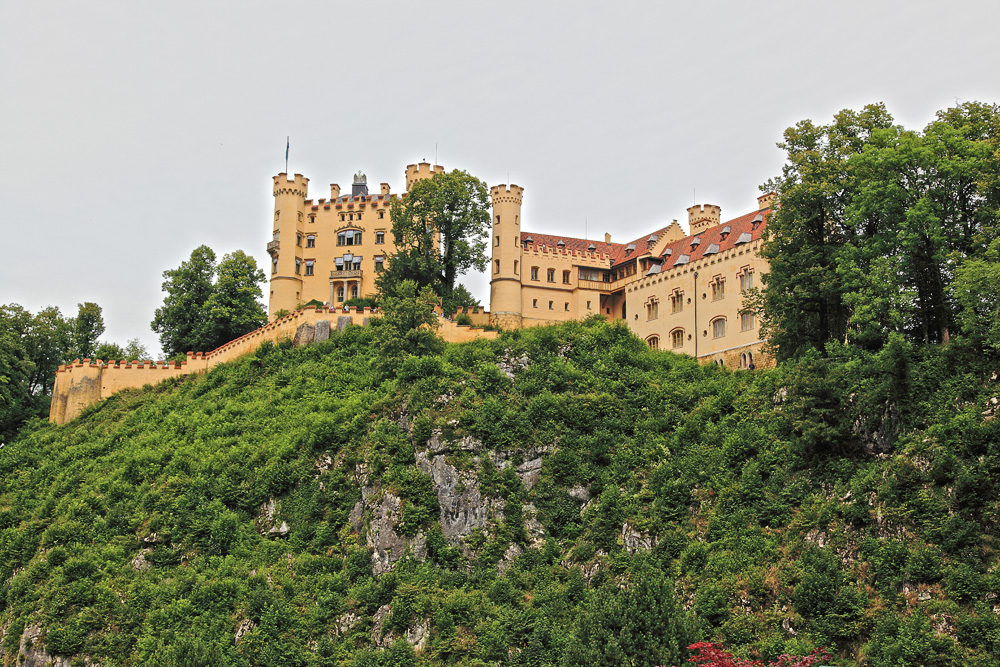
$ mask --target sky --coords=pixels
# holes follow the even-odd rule
[[[266,268],[273,213],[272,176],[284,170],[286,137],[290,137],[289,171],[310,177],[310,197],[327,197],[333,181],[347,188],[357,170],[402,192],[405,165],[425,160],[468,171],[491,185],[512,182],[524,187],[523,230],[630,241],[685,215],[692,203],[720,205],[724,220],[754,210],[761,183],[780,173],[784,157],[776,146],[786,128],[805,118],[827,123],[838,110],[883,101],[898,123],[921,130],[938,111],[968,100],[1000,103],[1000,53],[995,46],[1000,4],[994,1],[889,1],[515,2],[230,2],[173,0],[167,3],[10,1],[0,2],[0,217],[4,261],[0,263],[0,304],[17,302],[33,312],[53,304],[70,316],[84,300],[101,304],[107,329],[103,339],[120,343],[139,337],[155,357],[160,345],[149,324],[163,300],[162,275],[205,243],[221,255],[242,248]],[[468,275],[462,281],[488,306],[488,276]]]

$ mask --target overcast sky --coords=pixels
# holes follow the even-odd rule
[[[103,307],[107,341],[140,337],[155,354],[160,347],[148,324],[162,300],[162,270],[175,267],[202,243],[222,254],[243,248],[264,268],[273,212],[271,177],[284,169],[285,137],[291,137],[289,170],[309,176],[311,198],[329,197],[329,183],[348,187],[356,170],[402,191],[405,165],[425,159],[468,171],[492,185],[510,181],[524,187],[523,230],[630,240],[685,214],[692,202],[719,204],[725,220],[754,209],[759,185],[780,171],[782,155],[775,145],[786,127],[804,118],[826,123],[836,111],[882,100],[899,123],[917,130],[957,100],[1000,102],[1000,58],[996,37],[1000,6],[996,1],[676,2],[185,2],[5,2],[0,5],[0,213],[4,259],[0,264],[0,303],[18,302],[33,311],[54,304],[71,316],[79,302],[95,301]],[[467,275],[464,282],[488,305],[488,277]]]

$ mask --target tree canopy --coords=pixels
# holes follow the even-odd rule
[[[1000,106],[970,101],[939,113],[921,132],[897,126],[883,105],[870,105],[859,111],[843,110],[826,126],[805,120],[786,130],[781,147],[788,155],[782,174],[761,187],[777,193],[777,206],[768,223],[762,254],[770,263],[770,271],[753,303],[761,314],[762,334],[772,342],[779,359],[793,358],[809,348],[827,354],[830,343],[846,343],[877,351],[895,334],[914,343],[947,343],[955,333],[983,342],[983,329],[996,290],[986,287],[996,263],[989,251],[989,241],[997,236],[1000,205]]]
[[[254,259],[241,250],[225,255],[220,263],[216,264],[216,254],[209,247],[202,245],[194,250],[189,258],[177,268],[164,271],[163,290],[166,294],[163,306],[157,309],[151,325],[153,331],[159,334],[164,354],[169,358],[191,351],[208,351],[262,326],[267,320],[266,312],[259,300],[262,296],[260,285],[265,279],[263,271],[258,268]]]
[[[457,277],[472,269],[485,270],[488,260],[486,253],[490,221],[488,188],[482,181],[461,170],[456,170],[417,181],[403,198],[394,200],[391,206],[392,230],[397,250],[376,282],[381,294],[389,294],[405,280],[412,280],[420,287],[430,287],[442,300],[446,312],[454,310]]]

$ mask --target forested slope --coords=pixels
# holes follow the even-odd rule
[[[280,344],[206,374],[114,396],[63,428],[34,423],[0,451],[0,623],[5,666],[63,656],[65,665],[681,665],[695,640],[720,640],[740,655],[770,660],[826,644],[838,665],[997,665],[999,660],[997,538],[1000,425],[996,368],[960,345],[912,347],[898,341],[874,355],[854,351],[834,360],[808,357],[772,371],[732,372],[647,348],[623,326],[593,321],[516,332],[387,365],[368,328],[350,328],[323,344],[297,349]]]

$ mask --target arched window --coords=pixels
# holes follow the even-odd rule
[[[719,317],[711,322],[712,328],[713,338],[720,338],[726,335],[726,317]]]
[[[671,331],[671,344],[673,349],[675,349],[683,347],[684,341],[684,330],[679,328]]]
[[[342,286],[338,286],[337,291],[337,301],[339,302],[343,302],[344,300],[344,287]]]
[[[659,350],[659,336],[654,335],[647,338],[646,341],[650,349],[655,350]]]
[[[359,294],[359,288],[357,284],[354,284],[351,289],[351,298],[358,298]]]

